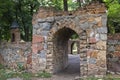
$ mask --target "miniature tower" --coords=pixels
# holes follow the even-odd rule
[[[18,43],[20,42],[20,33],[19,26],[17,22],[18,21],[14,21],[11,26],[11,42]]]

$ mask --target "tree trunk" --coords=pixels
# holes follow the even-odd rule
[[[99,0],[100,3],[103,3],[103,0]]]
[[[81,6],[81,1],[79,0],[77,0],[77,2],[79,5],[80,8]]]
[[[68,11],[68,7],[67,0],[63,0],[64,7],[64,11]]]

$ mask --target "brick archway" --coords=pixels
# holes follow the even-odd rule
[[[56,25],[58,22],[54,23],[53,27],[52,28],[49,33],[49,40],[47,42],[49,53],[47,53],[47,55],[51,55],[47,57],[47,65],[48,63],[47,68],[48,72],[54,73],[58,72],[63,69],[66,68],[68,61],[68,41],[72,34],[79,34],[79,37],[81,38],[78,38],[80,45],[82,45],[82,43],[80,43],[80,41],[85,42],[87,38],[86,32],[84,30],[80,29],[81,31],[78,32],[78,27],[77,29],[76,25],[71,26],[70,24],[70,20],[71,21],[73,20],[69,19],[68,20],[67,19],[65,24],[64,26],[62,22],[65,22],[63,21],[61,22],[60,20],[59,23],[60,24],[62,25]],[[84,60],[85,57],[86,60],[86,53],[81,53],[85,55],[84,56],[83,58],[83,55],[80,55],[81,60],[81,63],[83,59]],[[84,69],[82,68],[87,68],[87,66],[82,66],[79,68]],[[83,74],[81,73],[88,71],[86,70],[87,71],[80,70],[81,72],[79,73]],[[87,60],[85,61],[83,61],[85,64]],[[57,28],[56,30],[53,28]],[[79,46],[79,50],[80,48],[81,46]],[[50,64],[52,63],[52,65],[48,65]],[[82,38],[83,36],[84,38],[84,39]],[[85,48],[86,46],[86,45],[84,46]],[[83,51],[82,48],[81,51]],[[74,22],[73,24],[75,24]],[[87,42],[85,43],[87,44]],[[80,52],[78,53],[80,54]]]
[[[58,48],[60,48],[59,41],[57,40],[60,40],[60,42],[66,44],[70,35],[72,35],[69,33],[77,33],[79,36],[79,40],[80,66],[80,75],[83,76],[92,76],[105,75],[106,73],[106,53],[107,29],[106,24],[107,20],[107,16],[105,12],[105,8],[103,4],[101,4],[95,3],[97,4],[92,4],[83,10],[84,9],[80,10],[71,12],[54,12],[54,10],[49,8],[40,8],[40,9],[37,14],[34,15],[32,23],[33,23],[33,31],[32,50],[32,71],[36,71],[34,72],[41,71],[46,71],[52,73],[57,72],[57,70],[54,64],[57,64],[57,62],[55,62],[56,59],[54,58],[56,51],[59,53],[61,53],[60,52]],[[54,49],[56,45],[59,46],[57,49]],[[66,51],[61,51],[64,52]],[[58,62],[59,65],[60,63]]]

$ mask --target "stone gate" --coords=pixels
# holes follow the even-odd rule
[[[34,72],[39,71],[46,71],[52,73],[56,73],[63,69],[67,66],[68,60],[68,54],[67,56],[68,50],[68,40],[70,39],[71,35],[75,34],[79,35],[78,42],[79,40],[79,46],[78,46],[80,58],[80,75],[83,76],[87,76],[91,75],[95,76],[104,75],[106,74],[107,67],[106,69],[106,49],[107,33],[107,29],[106,25],[107,19],[106,10],[104,4],[96,3],[94,3],[82,8],[75,11],[65,12],[56,12],[53,8],[49,8],[41,7],[36,14],[34,14],[32,23],[33,25],[33,31],[32,50],[32,69]]]

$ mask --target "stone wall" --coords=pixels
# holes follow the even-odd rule
[[[57,12],[54,10],[50,8],[40,8],[37,13],[33,16],[33,22],[32,20],[33,27],[33,31],[32,50],[32,68],[33,72],[44,70],[51,73],[57,72],[66,67],[67,63],[68,42],[71,35],[75,34],[79,35],[79,37],[78,41],[79,45],[80,63],[80,75],[83,76],[92,76],[105,75],[106,73],[107,68],[106,67],[106,53],[107,29],[106,25],[107,19],[106,10],[103,4],[96,3],[92,3],[94,4],[89,5],[84,8],[69,12]]]
[[[108,72],[116,73],[120,73],[120,67],[119,69],[120,63],[120,33],[115,33],[117,34],[108,34],[107,48],[107,60]]]
[[[29,42],[13,43],[7,42],[1,42],[0,45],[0,55],[2,56],[0,56],[2,60],[2,64],[9,67],[13,69],[18,69],[18,66],[24,66],[24,68],[27,68],[29,63],[30,63],[32,62],[28,62],[31,60],[28,61],[27,57],[28,59],[29,55],[31,55],[31,43]]]

